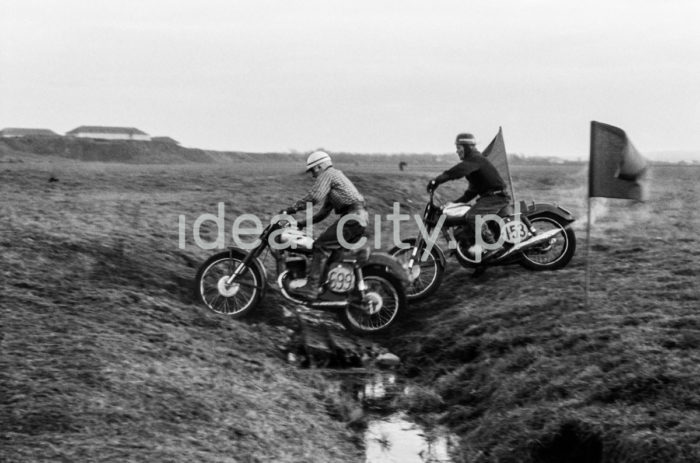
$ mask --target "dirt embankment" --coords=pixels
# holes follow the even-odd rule
[[[7,161],[21,162],[27,159],[33,160],[50,159],[56,160],[67,159],[83,161],[94,161],[116,163],[171,163],[194,162],[213,162],[212,157],[208,155],[206,151],[199,149],[184,148],[174,143],[159,141],[121,141],[97,140],[58,136],[56,137],[24,137],[0,139],[0,157]]]
[[[41,165],[34,167],[16,163],[0,169],[0,188],[3,197],[0,230],[1,291],[0,296],[0,460],[9,462],[70,461],[162,461],[175,462],[360,461],[362,449],[354,443],[354,432],[346,427],[347,417],[326,392],[327,384],[318,373],[301,371],[285,362],[276,344],[288,334],[274,296],[254,319],[239,323],[206,312],[191,302],[191,280],[204,254],[177,248],[177,213],[200,200],[190,187],[179,190],[191,173],[171,170],[165,177],[159,167],[96,165],[83,169],[70,165]],[[197,182],[201,185],[210,171],[206,168]],[[51,174],[57,181],[47,182]]]
[[[450,425],[463,437],[465,461],[564,462],[700,462],[700,290],[696,282],[700,260],[700,242],[695,231],[699,225],[700,168],[661,167],[652,169],[648,183],[651,199],[646,203],[602,199],[594,200],[590,258],[590,301],[585,306],[585,195],[567,187],[578,175],[574,172],[529,172],[526,182],[519,174],[520,192],[528,191],[533,197],[557,199],[581,218],[575,226],[580,242],[578,254],[567,268],[555,272],[531,273],[519,267],[492,269],[475,281],[451,260],[446,281],[435,298],[414,308],[417,312],[402,334],[390,342],[391,349],[404,359],[407,374],[420,383],[433,386],[443,403],[433,409],[441,421]]]
[[[200,213],[216,213],[218,201],[226,201],[226,245],[230,244],[231,222],[244,211],[266,217],[303,194],[310,183],[296,163],[226,163],[167,166],[26,163],[4,165],[0,171],[3,220],[0,225],[3,291],[0,295],[2,350],[0,361],[0,450],[7,461],[105,460],[192,461],[362,461],[361,451],[347,425],[351,415],[317,372],[293,368],[281,358],[277,344],[287,335],[278,298],[271,291],[254,319],[233,321],[210,314],[191,302],[188,285],[196,267],[210,252],[192,246],[192,223]],[[585,242],[569,267],[558,272],[536,273],[517,267],[492,269],[475,281],[450,258],[443,288],[433,300],[412,306],[410,317],[382,341],[404,360],[404,374],[417,383],[420,394],[404,406],[418,415],[450,425],[462,439],[455,461],[484,462],[692,462],[700,455],[700,323],[697,310],[700,295],[696,281],[700,244],[695,232],[700,225],[698,169],[653,169],[652,201],[642,204],[597,200],[591,250],[591,304],[583,308]],[[371,214],[389,214],[395,200],[419,213],[425,201],[424,186],[432,171],[400,171],[392,164],[346,164],[348,174],[365,194]],[[581,219],[574,226],[579,239],[585,237],[585,174],[574,167],[513,171],[520,199],[559,201]],[[186,216],[185,249],[179,249],[178,215]],[[416,225],[406,221],[401,228],[402,238],[417,232]],[[385,238],[391,237],[391,222],[378,227]],[[441,189],[457,197],[464,185]],[[213,242],[215,230],[205,226],[202,235]]]

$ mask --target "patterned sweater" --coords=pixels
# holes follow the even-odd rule
[[[338,214],[346,214],[351,207],[364,204],[364,198],[359,192],[352,182],[339,170],[331,166],[319,174],[314,184],[311,189],[304,197],[293,206],[298,210],[303,209],[308,201],[315,205],[324,201],[324,209],[332,209]]]

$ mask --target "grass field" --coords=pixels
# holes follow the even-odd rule
[[[327,413],[334,400],[325,380],[315,371],[297,369],[285,363],[276,346],[287,335],[279,297],[270,291],[256,316],[239,323],[209,313],[191,301],[190,284],[197,266],[212,252],[196,248],[190,226],[201,213],[216,214],[218,202],[225,202],[227,246],[233,219],[245,212],[267,217],[301,197],[311,183],[296,163],[269,162],[163,165],[137,165],[43,161],[37,156],[32,162],[0,164],[2,275],[0,385],[0,461],[362,461],[362,449],[343,417]],[[552,273],[533,273],[519,267],[494,268],[475,281],[450,258],[444,284],[434,299],[411,307],[410,317],[381,342],[402,357],[405,374],[441,399],[411,405],[418,415],[450,425],[463,440],[455,461],[555,462],[560,461],[660,462],[700,460],[700,292],[697,281],[700,259],[699,168],[655,166],[650,173],[650,201],[642,204],[600,199],[594,201],[590,262],[591,290],[589,307],[584,307],[586,170],[576,166],[528,167],[513,169],[518,199],[557,202],[575,213],[579,250],[568,268]],[[426,181],[449,165],[426,165],[399,173],[395,163],[375,164],[363,161],[340,164],[366,196],[370,213],[388,214],[395,200],[413,214],[422,211]],[[179,246],[179,216],[184,214],[188,229],[185,249]],[[463,184],[443,187],[447,198],[459,196]],[[203,235],[214,240],[217,231],[208,222]],[[401,236],[414,235],[416,227],[407,222]],[[390,236],[386,223],[381,236]]]

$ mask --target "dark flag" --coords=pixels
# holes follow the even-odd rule
[[[482,154],[489,159],[504,180],[508,183],[509,193],[512,201],[514,202],[515,200],[511,177],[509,169],[507,157],[504,140],[502,132],[502,128],[499,127],[498,133],[496,136],[484,150]]]
[[[647,169],[647,162],[636,150],[622,129],[603,123],[591,121],[591,130],[590,159],[589,168],[589,197],[604,197],[641,200],[645,199],[645,193],[639,181]]]

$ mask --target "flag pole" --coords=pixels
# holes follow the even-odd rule
[[[590,272],[591,231],[591,219],[592,215],[591,210],[591,199],[593,175],[592,171],[594,154],[594,121],[591,121],[590,138],[590,149],[588,175],[587,208],[586,254],[585,259],[585,285],[584,289],[585,293],[584,302],[584,310],[589,310]]]
[[[505,149],[505,144],[504,142],[505,161],[506,169],[508,176],[508,180],[510,188],[511,198],[513,206],[517,203],[515,197],[513,183],[511,174],[508,162],[508,157],[507,152]],[[499,127],[499,132],[502,136],[502,127]]]
[[[587,217],[587,223],[586,242],[587,240],[585,263],[585,296],[584,309],[587,310],[589,309],[589,300],[590,278],[590,263],[591,237],[591,198],[592,197],[588,196],[587,201],[588,206]]]

